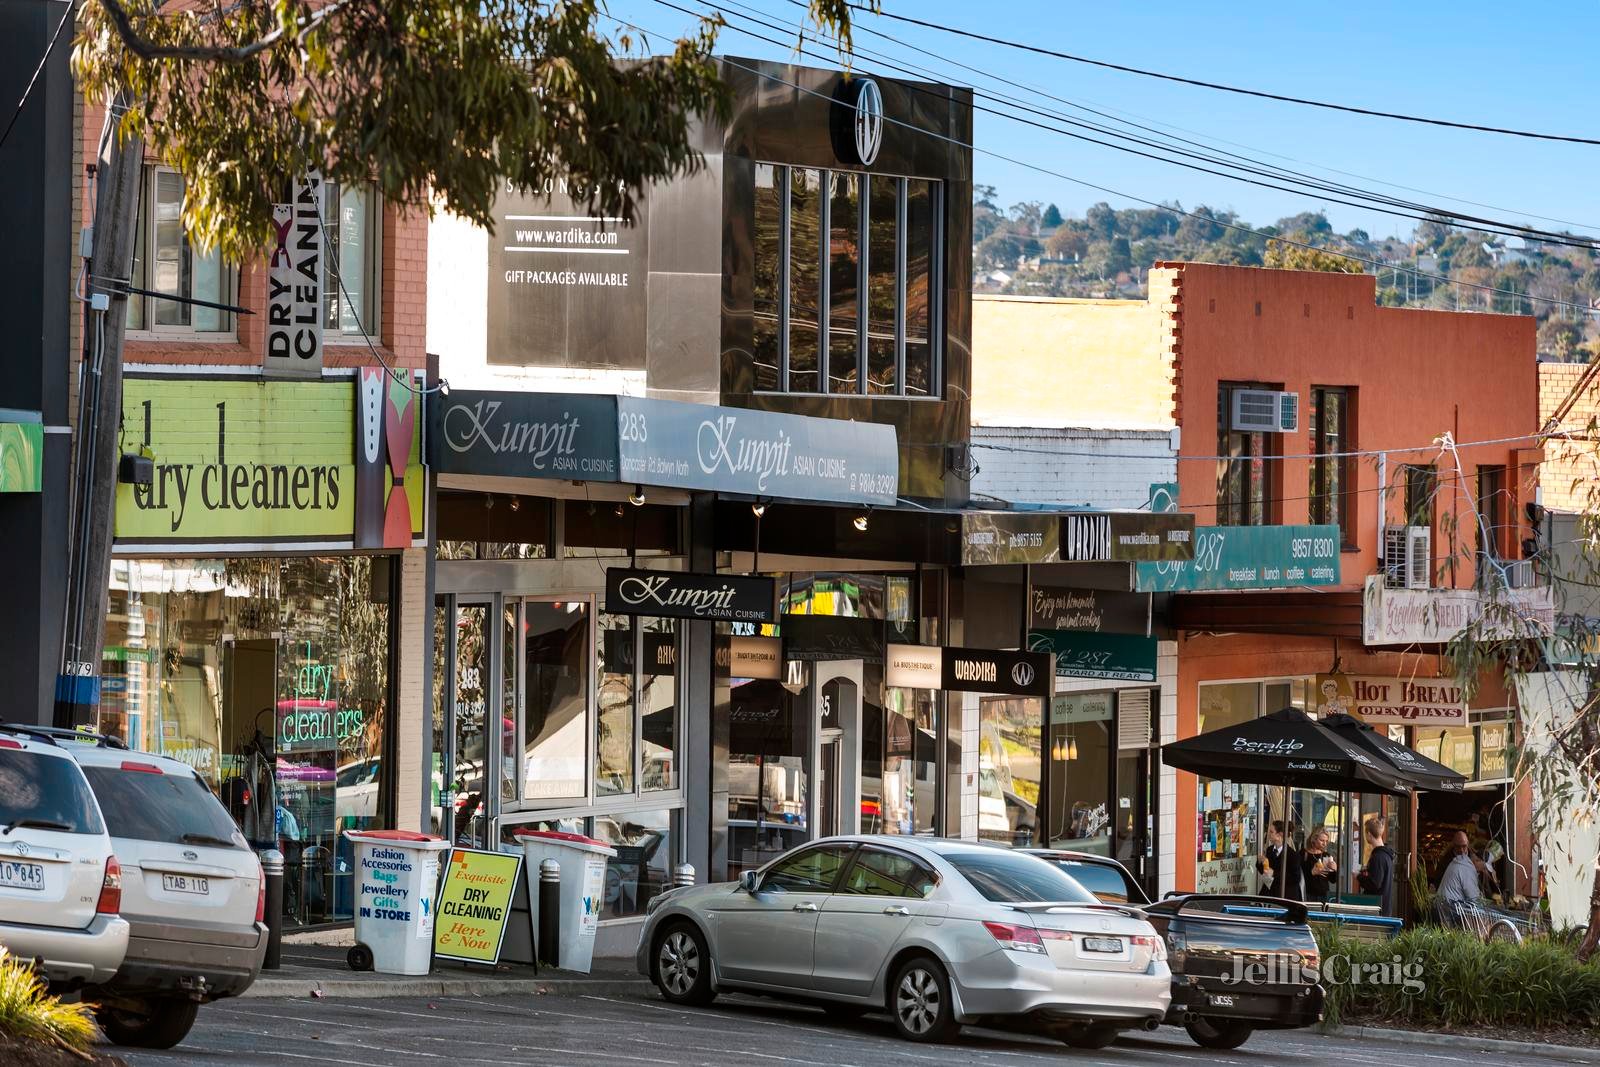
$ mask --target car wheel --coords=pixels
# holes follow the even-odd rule
[[[1116,1041],[1119,1032],[1115,1027],[1102,1025],[1071,1028],[1059,1034],[1060,1039],[1070,1047],[1086,1049],[1100,1049],[1108,1047]]]
[[[687,1005],[706,1005],[714,999],[716,993],[711,989],[710,955],[703,937],[697,928],[684,922],[670,927],[658,935],[654,952],[654,979],[663,997],[671,1003]]]
[[[1253,1032],[1252,1026],[1246,1022],[1196,1016],[1185,1023],[1185,1030],[1198,1045],[1211,1049],[1226,1050],[1237,1048],[1246,1042]]]
[[[920,956],[907,961],[896,973],[889,995],[889,1009],[901,1037],[918,1042],[944,1042],[952,1039],[959,1033],[960,1025],[955,1019],[948,978],[940,964],[930,957]]]
[[[199,1005],[197,1001],[175,998],[152,998],[144,1002],[145,1012],[106,1007],[97,1010],[96,1019],[109,1040],[118,1045],[141,1048],[160,1049],[172,1048],[186,1037],[195,1022]]]

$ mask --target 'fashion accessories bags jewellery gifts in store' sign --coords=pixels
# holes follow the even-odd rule
[[[1141,592],[1254,589],[1337,585],[1340,580],[1340,530],[1335,525],[1307,525],[1299,526],[1199,527],[1195,528],[1193,559],[1136,563],[1135,586]]]
[[[743,493],[753,496],[893,506],[898,491],[898,450],[892,426],[715,406],[608,396],[470,391],[455,391],[433,404],[433,464],[440,473],[558,478]]]

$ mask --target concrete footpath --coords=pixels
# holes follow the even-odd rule
[[[648,991],[654,986],[635,971],[630,960],[598,959],[591,974],[514,964],[492,967],[436,962],[428,976],[408,976],[351,971],[346,961],[346,945],[313,943],[284,940],[279,970],[264,970],[244,996],[282,998],[320,997],[374,999],[402,997],[541,995],[560,994],[607,996]]]
[[[1592,1048],[1527,1041],[1498,1039],[1465,1034],[1410,1030],[1360,1025],[1319,1027],[1318,1032],[1333,1036],[1419,1046],[1446,1047],[1463,1052],[1490,1052],[1507,1056],[1516,1055],[1550,1056],[1555,1061],[1600,1064],[1600,1048]]]

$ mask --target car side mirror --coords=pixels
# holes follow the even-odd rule
[[[746,870],[739,876],[739,888],[747,893],[754,895],[757,891],[760,881],[760,872],[755,870]]]

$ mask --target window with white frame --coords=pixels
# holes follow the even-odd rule
[[[130,294],[127,303],[127,330],[160,334],[210,336],[231,335],[235,328],[234,314],[221,306],[235,303],[236,274],[215,250],[202,254],[191,242],[180,218],[186,189],[182,175],[165,167],[147,167],[142,175],[130,286],[147,292]],[[145,293],[166,294],[178,299],[165,299]]]
[[[360,341],[364,335],[378,341],[381,233],[381,201],[371,183],[344,184],[326,180],[323,185],[323,214],[327,271],[324,288],[324,338],[346,337]]]

